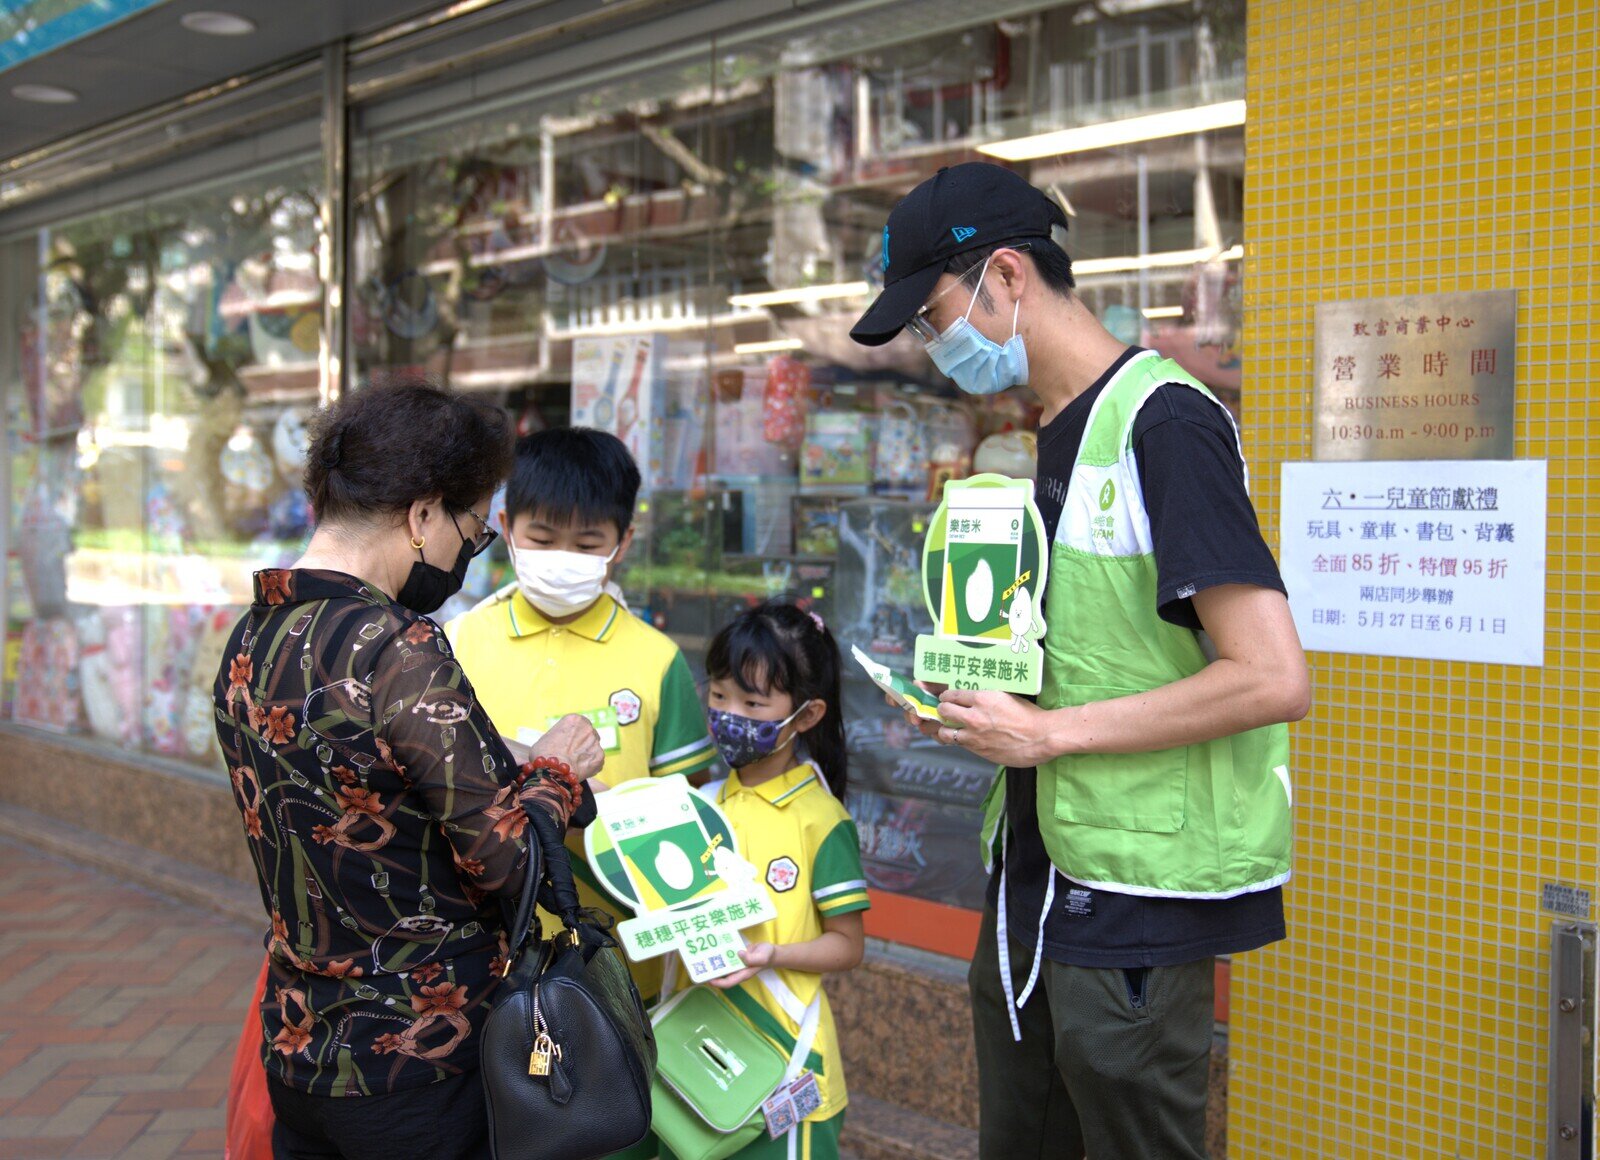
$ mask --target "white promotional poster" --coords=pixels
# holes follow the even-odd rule
[[[1281,565],[1298,631],[1305,649],[1341,653],[1540,666],[1544,659],[1546,556],[1547,464],[1543,461],[1422,461],[1285,463],[1282,472]]]
[[[655,335],[638,335],[584,338],[574,341],[572,375],[572,425],[596,428],[618,436],[644,471],[652,462],[651,435],[657,376],[661,370],[661,342]]]

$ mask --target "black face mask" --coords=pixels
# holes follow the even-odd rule
[[[414,563],[406,581],[396,596],[397,603],[423,615],[431,614],[462,589],[466,572],[474,554],[472,541],[464,539],[453,567],[448,571],[428,563],[422,558],[422,550],[418,548],[419,561]]]

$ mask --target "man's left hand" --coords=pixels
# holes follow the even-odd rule
[[[929,733],[943,744],[956,744],[995,764],[1023,768],[1036,765],[1057,755],[1050,751],[1047,735],[1049,724],[1048,714],[1029,701],[1009,693],[952,689],[942,693],[939,713],[947,724]]]

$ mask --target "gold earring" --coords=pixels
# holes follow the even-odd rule
[[[425,546],[425,538],[419,537],[413,537],[411,540],[411,546],[416,550],[421,551]]]

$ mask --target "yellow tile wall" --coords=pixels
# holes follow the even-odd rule
[[[1491,1160],[1544,1157],[1548,918],[1537,909],[1541,881],[1579,883],[1600,895],[1600,506],[1600,384],[1596,384],[1596,130],[1600,15],[1594,0],[1335,2],[1331,0],[1250,0],[1246,213],[1246,437],[1268,535],[1277,538],[1279,463],[1309,458],[1314,304],[1428,291],[1518,290],[1516,456],[1550,460],[1546,666],[1530,668],[1322,654],[1311,656],[1318,701],[1310,719],[1296,727],[1297,873],[1289,890],[1289,941],[1234,962],[1229,1155],[1290,1160],[1451,1157]]]

